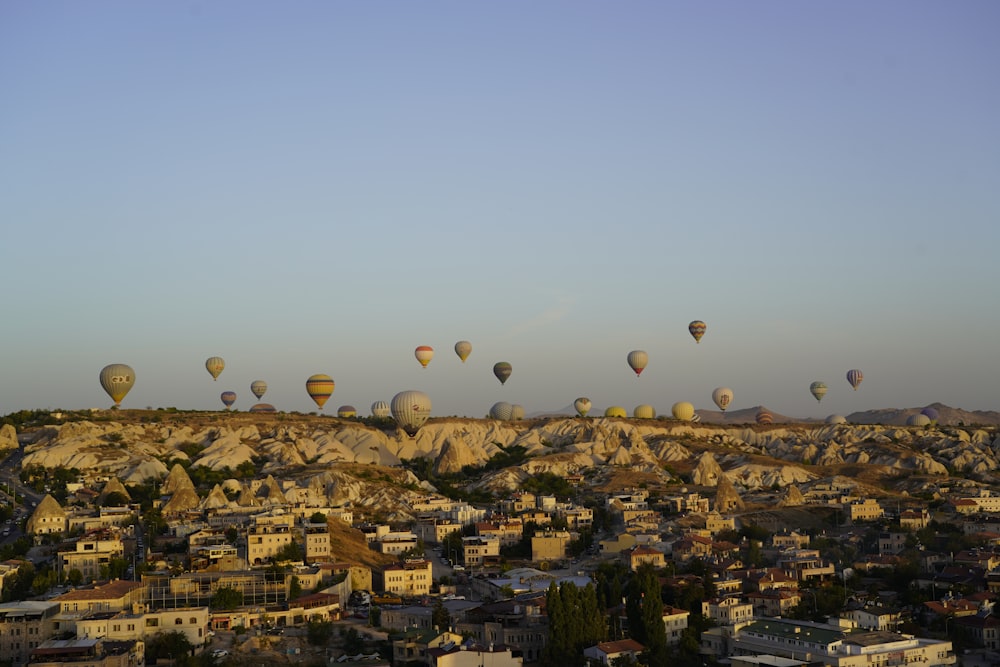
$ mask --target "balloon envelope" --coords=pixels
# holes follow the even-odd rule
[[[731,403],[733,399],[733,394],[732,390],[726,387],[719,387],[714,390],[712,394],[712,398],[716,405],[724,412]]]
[[[494,404],[490,409],[489,413],[491,418],[502,421],[508,421],[512,420],[513,410],[513,405],[508,402],[502,401]]]
[[[646,352],[641,350],[633,350],[627,356],[627,360],[628,364],[636,374],[638,377],[648,364],[648,356]]]
[[[213,380],[218,378],[225,366],[225,361],[220,357],[214,356],[207,359],[205,363],[205,366],[207,370],[213,378]]]
[[[848,381],[855,390],[862,381],[863,377],[862,371],[858,369],[852,369],[847,372],[846,376]]]
[[[932,407],[926,407],[921,410],[921,414],[926,416],[933,422],[937,422],[939,419],[939,411]]]
[[[671,412],[675,419],[683,421],[689,421],[693,419],[695,415],[694,407],[692,403],[684,401],[677,402],[672,405]]]
[[[524,419],[525,415],[525,410],[523,406],[519,404],[512,404],[511,409],[511,421],[518,421]]]
[[[610,406],[604,411],[604,416],[610,418],[627,418],[627,412],[625,408],[621,406]]]
[[[135,381],[135,375],[133,369],[129,366],[125,364],[110,364],[102,369],[99,376],[101,386],[112,399],[117,407],[133,386]]]
[[[339,406],[337,413],[338,418],[344,419],[356,417],[357,415],[357,411],[355,407],[349,405]]]
[[[335,390],[335,384],[333,380],[329,375],[323,374],[314,374],[307,379],[306,386],[307,392],[321,410],[326,402]]]
[[[698,320],[694,320],[688,326],[689,332],[696,341],[699,344],[701,339],[705,333],[707,328],[705,322]]]
[[[374,402],[371,407],[371,412],[373,417],[382,419],[390,416],[390,409],[389,404],[384,401],[380,400]]]
[[[232,391],[226,391],[221,394],[220,398],[222,402],[223,402],[227,409],[231,407],[235,402],[237,398],[237,394]]]
[[[906,421],[906,425],[911,426],[926,426],[931,423],[931,419],[926,415],[922,413],[920,413],[913,415],[909,416]]]
[[[250,387],[251,391],[258,400],[266,393],[267,389],[267,383],[262,380],[257,380],[252,382]]]
[[[765,410],[761,410],[757,412],[755,419],[758,424],[764,425],[773,423],[773,415],[769,412]]]
[[[416,358],[421,365],[426,368],[433,357],[434,351],[431,346],[421,345],[416,348],[414,353]]]
[[[637,419],[651,419],[655,418],[655,410],[653,406],[646,404],[640,404],[633,409],[633,417]]]
[[[809,389],[810,392],[818,402],[822,400],[823,396],[827,393],[828,389],[827,385],[820,381],[815,381],[810,384]]]
[[[255,413],[273,413],[277,412],[275,407],[271,404],[267,403],[257,403],[250,408],[248,412]]]
[[[428,395],[419,391],[409,390],[395,394],[390,403],[390,410],[393,417],[399,427],[412,437],[427,420],[431,412],[431,401]]]
[[[834,414],[828,416],[825,421],[825,423],[830,424],[844,424],[848,422],[844,416]]]
[[[454,347],[456,353],[462,362],[464,363],[471,353],[472,349],[471,342],[462,340],[456,343]]]
[[[510,363],[506,362],[497,362],[493,368],[493,373],[503,386],[512,373],[512,367]]]
[[[583,397],[579,397],[574,402],[574,407],[579,415],[584,418],[591,408],[592,404],[589,398]]]

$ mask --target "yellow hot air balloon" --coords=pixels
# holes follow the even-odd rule
[[[454,347],[456,353],[462,362],[464,363],[471,353],[472,347],[471,342],[463,340],[456,343]]]
[[[671,409],[671,412],[674,418],[681,421],[691,421],[695,414],[695,410],[692,403],[684,401],[674,403]]]
[[[132,368],[125,364],[110,364],[102,369],[99,376],[101,386],[112,399],[116,407],[120,406],[121,402],[133,386],[135,381],[135,374]]]
[[[207,370],[213,378],[213,380],[216,380],[223,370],[225,366],[225,361],[220,357],[214,356],[207,359],[205,363],[205,366]]]
[[[655,418],[655,410],[652,405],[644,404],[640,404],[633,409],[633,417],[637,419],[651,419]]]
[[[627,418],[627,412],[625,408],[621,406],[610,406],[604,411],[604,416],[610,418]]]
[[[421,345],[416,348],[414,354],[419,363],[425,368],[427,367],[434,355],[434,351],[431,346]]]
[[[335,384],[333,380],[329,375],[323,374],[314,374],[307,379],[306,388],[309,395],[321,410],[322,410],[325,403],[334,392]]]
[[[694,320],[688,326],[689,333],[696,341],[696,343],[700,343],[701,338],[704,336],[707,328],[706,323],[700,320]]]

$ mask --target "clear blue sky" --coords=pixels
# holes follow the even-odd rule
[[[481,416],[499,399],[523,404],[528,413],[557,409],[587,395],[596,409],[650,403],[663,413],[678,399],[709,409],[711,389],[724,384],[735,391],[734,410],[759,405],[800,417],[941,402],[966,409],[1000,409],[1000,291],[997,286],[1000,212],[1000,3],[992,1],[702,2],[334,2],[5,2],[0,5],[0,205],[3,293],[0,414],[20,409],[106,407],[97,374],[109,362],[129,363],[139,378],[123,407],[219,408],[221,390],[238,392],[237,409],[251,406],[250,381],[268,380],[267,401],[284,410],[313,410],[303,384],[311,373],[329,373],[338,385],[325,411],[350,403],[367,415],[372,402],[411,388],[429,393],[437,415]],[[639,379],[626,367],[626,354],[636,348],[649,352],[649,366]],[[490,371],[500,359],[514,364],[513,376],[502,388]],[[412,353],[422,343],[438,350],[428,369],[421,369]],[[709,332],[697,346],[685,330],[692,319],[706,320]],[[202,365],[213,354],[228,365],[216,383]],[[817,378],[831,387],[820,405],[806,391]],[[844,374],[856,366],[866,374],[858,392],[851,391]],[[462,338],[475,346],[464,366],[451,349]]]

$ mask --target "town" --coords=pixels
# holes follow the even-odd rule
[[[918,496],[868,494],[855,478],[837,476],[743,493],[703,455],[683,483],[600,490],[598,469],[563,475],[538,473],[519,490],[476,499],[449,487],[407,495],[407,517],[395,518],[361,503],[320,504],[302,499],[297,482],[266,475],[216,481],[204,469],[174,463],[161,481],[125,485],[120,478],[73,469],[24,466],[8,493],[0,614],[0,649],[12,667],[80,662],[111,667],[172,661],[341,663],[451,666],[556,664],[815,665],[991,664],[1000,654],[1000,624],[991,613],[1000,585],[1000,496],[941,477],[935,493]],[[399,469],[343,464],[358,480],[389,480]],[[428,472],[417,461],[407,475]],[[503,463],[517,450],[508,446],[499,460]]]

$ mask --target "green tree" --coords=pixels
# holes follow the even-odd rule
[[[333,623],[328,620],[314,620],[309,621],[307,627],[307,641],[312,645],[322,646],[328,643],[333,634]]]
[[[432,627],[437,627],[441,632],[450,628],[451,620],[450,614],[439,597],[432,608],[432,618],[431,616]]]
[[[647,663],[653,665],[664,665],[667,660],[667,641],[665,627],[662,619],[663,605],[660,587],[656,572],[651,564],[645,563],[638,569],[630,580],[628,594],[626,598],[626,612],[632,637],[646,647]]]
[[[214,610],[231,610],[236,608],[243,604],[243,594],[239,591],[230,587],[220,587],[215,591],[210,600],[210,608]]]
[[[179,664],[184,664],[195,647],[187,638],[183,632],[175,631],[158,633],[151,638],[146,640],[145,657],[149,664],[154,664],[161,659],[177,660]]]
[[[78,586],[82,584],[83,580],[83,575],[81,571],[76,568],[71,568],[67,574],[67,582],[72,586]]]
[[[293,575],[290,579],[288,596],[288,600],[294,600],[301,596],[303,592],[303,590],[298,576]]]

